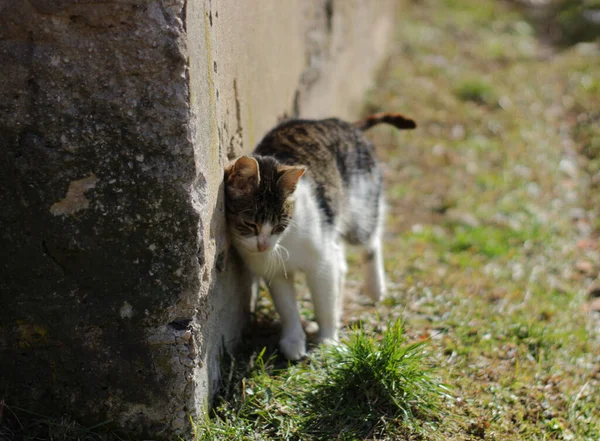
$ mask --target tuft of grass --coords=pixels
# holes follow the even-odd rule
[[[462,80],[455,88],[455,94],[461,101],[470,101],[480,104],[492,105],[496,101],[493,87],[488,83],[482,80],[476,79],[469,79],[467,80]]]
[[[354,328],[345,346],[334,347],[326,353],[331,357],[328,375],[304,397],[306,413],[302,426],[304,433],[318,439],[349,439],[378,438],[394,432],[399,435],[419,431],[416,422],[434,424],[441,412],[439,397],[447,392],[446,387],[433,379],[426,362],[423,341],[407,344],[402,323],[399,319],[389,325],[379,341],[367,334],[362,327]]]
[[[390,322],[380,338],[375,338],[362,326],[353,328],[347,340],[335,346],[321,348],[313,352],[308,360],[278,369],[276,357],[265,360],[265,350],[257,355],[250,372],[238,372],[233,394],[229,397],[222,397],[211,418],[207,417],[195,423],[195,441],[206,440],[260,439],[343,440],[371,438],[392,439],[433,434],[433,428],[443,414],[441,399],[448,396],[447,388],[435,379],[427,361],[425,342],[407,343],[402,321]]]

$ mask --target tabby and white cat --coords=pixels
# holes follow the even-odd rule
[[[364,249],[365,291],[376,302],[386,293],[382,251],[382,238],[384,205],[381,172],[374,154],[374,147],[361,132],[379,123],[388,123],[400,129],[416,128],[415,122],[395,113],[381,113],[352,124],[336,119],[314,120],[293,120],[282,123],[267,134],[256,148],[252,156],[241,156],[225,169],[227,223],[232,241],[244,261],[255,275],[264,278],[281,319],[282,329],[280,348],[287,359],[296,360],[306,355],[306,339],[297,306],[294,285],[294,273],[304,272],[313,300],[320,341],[337,341],[341,314],[341,296],[347,268],[343,244],[361,245]]]

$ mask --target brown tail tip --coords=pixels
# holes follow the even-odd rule
[[[384,123],[392,125],[401,130],[414,129],[417,127],[415,121],[406,117],[399,113],[379,113],[370,116],[353,124],[360,130],[364,131],[380,123]]]

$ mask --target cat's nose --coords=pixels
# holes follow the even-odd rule
[[[263,252],[267,250],[270,246],[268,239],[259,237],[257,241],[257,248],[259,252]]]

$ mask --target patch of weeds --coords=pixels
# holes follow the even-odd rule
[[[398,321],[389,325],[379,342],[366,334],[362,328],[354,329],[345,347],[333,347],[329,353],[331,360],[329,378],[319,384],[304,398],[307,408],[307,417],[303,423],[303,431],[319,439],[358,439],[384,436],[390,430],[401,433],[418,431],[417,419],[419,423],[436,421],[440,414],[439,397],[446,392],[446,388],[434,380],[426,367],[423,342],[406,344],[402,323]]]
[[[455,87],[454,92],[459,99],[463,101],[471,101],[480,104],[490,105],[496,102],[494,90],[490,84],[482,80],[476,79],[471,79],[467,80],[463,80]]]
[[[290,399],[290,395],[305,386],[305,378],[310,375],[311,369],[300,364],[278,367],[274,355],[266,359],[266,348],[260,352],[252,355],[248,363],[239,363],[234,360],[230,364],[228,376],[229,380],[216,398],[211,418],[206,414],[204,419],[193,422],[195,436],[194,441],[253,439],[290,439],[290,434],[295,432],[295,425],[298,415],[296,404]],[[293,379],[291,387],[285,388],[285,378],[288,374]],[[260,433],[261,437],[257,438],[255,433]]]
[[[264,360],[265,350],[256,356],[249,371],[242,368],[232,377],[239,382],[231,395],[222,397],[211,417],[195,422],[195,440],[282,439],[308,440],[359,439],[370,437],[392,439],[396,436],[428,436],[442,413],[440,401],[447,393],[446,387],[435,380],[427,365],[423,342],[408,344],[405,339],[402,321],[389,324],[380,339],[375,339],[362,327],[354,328],[347,341],[339,345],[316,350],[308,360],[277,369],[275,358]]]
[[[488,258],[496,258],[504,256],[510,256],[520,251],[525,243],[528,242],[533,246],[538,242],[542,242],[547,235],[541,225],[532,222],[521,229],[514,229],[507,226],[501,226],[485,225],[476,227],[462,226],[464,225],[455,226],[453,230],[454,237],[450,245],[450,249],[455,252],[468,251],[472,253],[480,254]]]
[[[550,350],[560,347],[561,342],[555,339],[547,327],[535,322],[524,323],[514,322],[507,327],[507,335],[510,340],[525,347],[530,355],[537,360],[541,357],[547,357]]]
[[[510,229],[505,229],[487,226],[477,227],[472,227],[460,226],[454,230],[454,237],[450,247],[450,251],[457,252],[468,251],[472,253],[482,254],[489,258],[499,257],[508,254],[513,247],[520,246],[527,240],[520,233]]]

